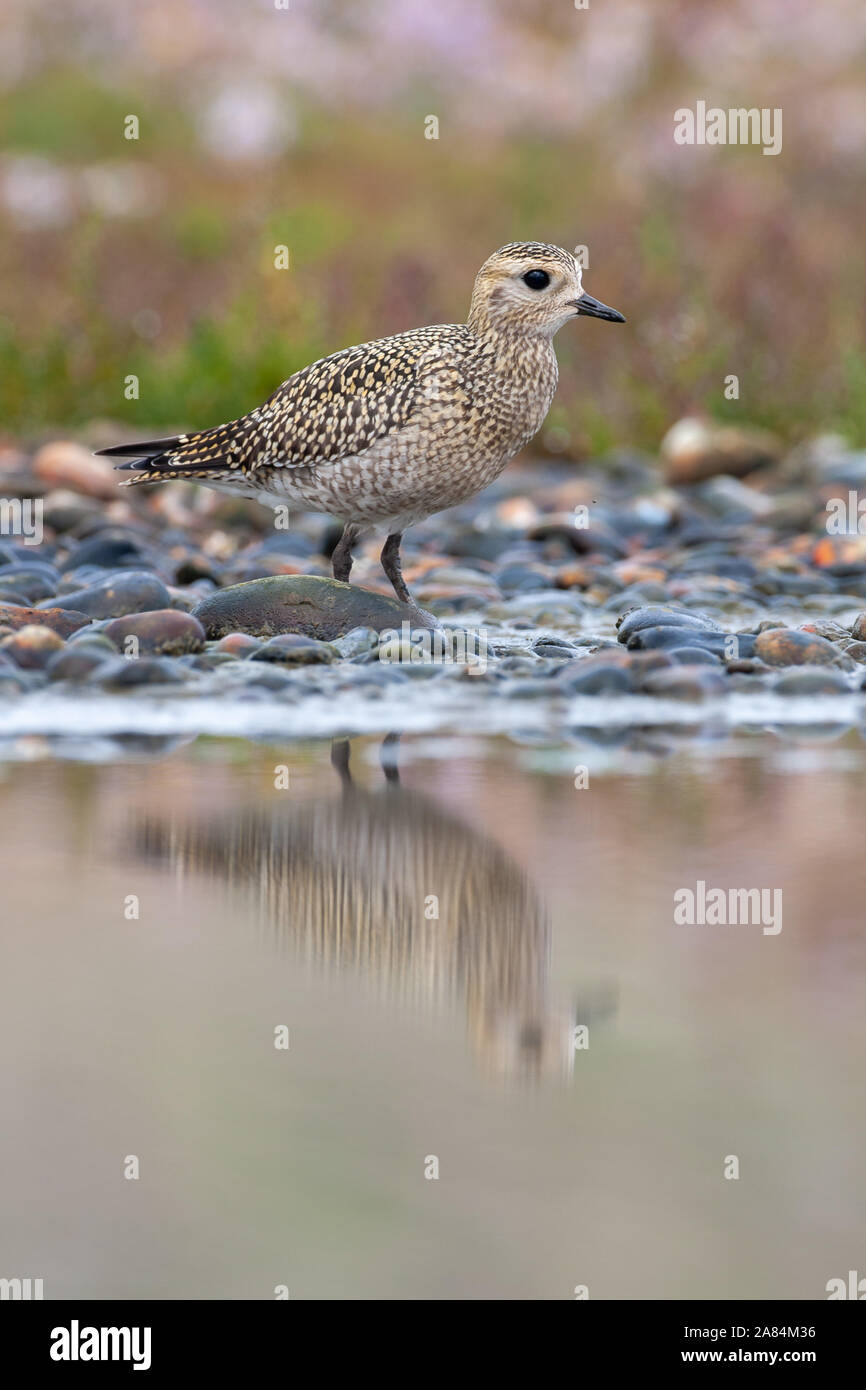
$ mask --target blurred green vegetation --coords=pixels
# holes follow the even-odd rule
[[[73,212],[57,225],[8,225],[0,245],[0,417],[8,434],[31,436],[107,418],[138,428],[203,427],[245,413],[306,362],[348,344],[428,322],[464,320],[474,273],[490,250],[520,236],[589,246],[586,288],[628,315],[624,329],[591,322],[569,325],[557,338],[562,380],[550,423],[575,456],[623,443],[653,448],[669,425],[687,410],[702,409],[723,420],[768,426],[790,440],[827,428],[866,442],[866,368],[861,210],[854,192],[828,199],[826,177],[815,160],[766,160],[755,150],[718,151],[685,183],[661,179],[642,185],[608,171],[601,142],[588,138],[482,140],[423,138],[423,117],[304,115],[292,147],[265,162],[230,165],[203,152],[183,111],[160,91],[122,92],[101,86],[81,71],[60,71],[0,94],[0,117],[7,155],[38,159],[62,175]],[[87,196],[93,169],[100,178],[139,178],[137,203],[120,215]],[[122,123],[129,110],[140,116],[141,139],[125,142]],[[725,401],[724,379],[739,376],[740,399]],[[123,383],[131,374],[139,378],[139,399],[126,400]],[[275,246],[289,247],[290,269],[275,269]]]

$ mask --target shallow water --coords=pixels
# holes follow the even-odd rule
[[[584,1283],[593,1298],[825,1297],[825,1283],[863,1262],[866,1131],[860,1074],[866,1037],[863,836],[866,747],[857,732],[654,728],[583,735],[574,727],[568,737],[431,734],[353,739],[348,767],[343,745],[180,736],[57,740],[19,731],[0,781],[5,873],[2,963],[2,1275],[44,1278],[45,1296],[271,1298],[280,1284],[295,1298],[569,1298]],[[783,927],[676,925],[673,893],[701,880],[709,887],[781,889]],[[739,1180],[724,1178],[727,1156],[739,1157]],[[289,1027],[289,1050],[273,1046],[278,1026]],[[139,1180],[123,1177],[129,1155],[139,1158]]]

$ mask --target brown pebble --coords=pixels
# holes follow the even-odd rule
[[[103,630],[106,637],[123,650],[131,639],[135,639],[136,648],[135,655],[181,655],[203,651],[205,644],[205,632],[198,620],[189,614],[173,609],[158,609],[124,616],[111,620]]]
[[[26,626],[37,626],[49,628],[65,638],[92,622],[92,618],[76,610],[59,607],[43,609],[36,609],[0,603],[0,627],[4,626],[16,632]]]
[[[60,488],[103,500],[110,500],[117,497],[117,481],[114,477],[110,461],[96,459],[89,450],[72,441],[58,440],[44,445],[37,453],[33,461],[33,470],[37,477],[52,488]]]
[[[32,625],[23,627],[18,631],[0,641],[0,651],[13,659],[17,666],[27,669],[43,669],[54,655],[64,647],[64,641],[48,627]]]
[[[216,651],[242,658],[246,657],[259,650],[262,645],[261,641],[245,633],[232,633],[220,639],[216,645]]]
[[[839,663],[841,653],[832,643],[819,636],[793,629],[777,628],[763,631],[757,636],[755,644],[755,655],[770,666],[809,665],[827,665]]]

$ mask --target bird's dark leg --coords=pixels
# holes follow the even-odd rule
[[[380,558],[385,573],[392,585],[397,596],[402,602],[417,606],[408,589],[402,574],[400,555],[400,546],[402,538],[402,533],[395,533],[388,536],[382,550]]]
[[[343,582],[348,582],[353,562],[352,549],[359,538],[360,532],[358,527],[350,523],[346,523],[341,536],[331,556],[333,578]]]

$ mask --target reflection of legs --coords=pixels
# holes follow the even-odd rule
[[[399,784],[400,780],[398,763],[400,734],[396,733],[389,733],[383,741],[380,751],[380,761],[386,780],[390,784]]]
[[[348,739],[332,739],[330,759],[332,765],[338,774],[344,789],[352,787],[353,783],[350,768],[350,743]]]
[[[395,533],[388,536],[380,556],[382,566],[386,575],[390,581],[398,598],[403,602],[416,606],[403,578],[400,557],[400,546],[402,538],[402,533]]]
[[[360,532],[358,527],[350,523],[346,523],[339,541],[332,554],[331,560],[333,577],[337,580],[348,583],[353,561],[352,548],[359,538]]]

